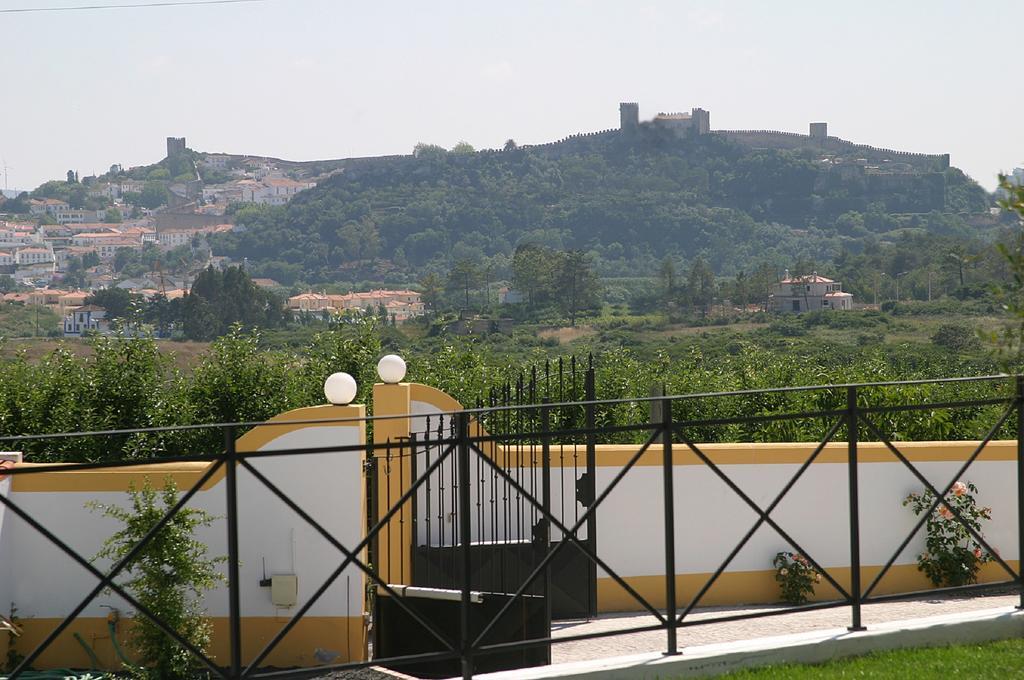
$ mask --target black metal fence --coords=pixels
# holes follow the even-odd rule
[[[194,656],[212,677],[303,677],[379,663],[407,669],[437,663],[456,664],[465,678],[488,666],[488,657],[580,640],[649,631],[665,631],[665,654],[679,654],[680,630],[692,626],[836,607],[849,607],[851,630],[863,629],[861,611],[865,603],[913,597],[921,593],[877,594],[879,583],[960,479],[997,435],[1009,431],[1016,435],[1016,513],[1018,552],[1024,547],[1024,377],[988,376],[978,378],[819,386],[619,400],[652,405],[654,417],[635,423],[598,426],[594,414],[619,402],[588,400],[534,404],[488,403],[474,409],[434,416],[427,446],[402,444],[417,466],[409,484],[372,515],[364,537],[355,545],[344,545],[251,463],[254,457],[364,450],[371,467],[395,463],[395,443],[247,453],[234,448],[238,427],[260,427],[259,423],[216,425],[224,434],[225,450],[215,455],[143,461],[12,469],[8,474],[21,475],[133,466],[156,462],[208,461],[211,466],[143,540],[107,570],[103,572],[9,498],[0,498],[5,507],[98,579],[96,585],[36,649],[32,650],[12,673],[14,678],[29,667],[102,590],[117,593]],[[219,469],[225,469],[230,651],[225,665],[203,654],[117,583],[116,579],[149,542]],[[243,660],[238,565],[238,471],[245,469],[338,551],[338,566],[260,652]],[[430,649],[397,657],[287,670],[263,668],[266,658],[347,568],[360,569],[374,594],[415,623]],[[757,516],[754,523],[694,595],[682,602],[676,589],[676,491],[673,485],[673,454],[680,449],[689,452]],[[665,608],[656,606],[620,576],[602,555],[592,530],[607,497],[649,451],[661,457]],[[650,616],[649,623],[629,628],[553,638],[550,634],[518,633],[514,639],[497,639],[502,623],[528,597],[550,600],[552,569],[560,555],[570,548],[613,580]],[[695,620],[690,616],[760,527],[769,526],[809,561],[839,596],[831,601]],[[880,442],[935,499],[869,584],[861,581],[861,525],[858,446],[866,436]],[[772,516],[774,511],[830,443],[845,436],[850,583],[846,587]],[[695,434],[720,426],[756,427],[812,419],[825,433],[776,496],[766,506],[755,502],[704,450]],[[914,411],[935,414],[959,408],[992,415],[988,431],[947,484],[934,485],[911,461],[882,422],[889,415]],[[442,523],[440,546],[447,554],[427,568],[444,573],[444,584],[453,594],[455,618],[446,624],[375,569],[374,550],[379,552],[382,533],[405,517],[419,528],[428,521]],[[561,442],[580,442],[588,451],[597,437],[612,435],[638,442],[625,463],[599,491],[568,513],[553,507],[551,459]],[[497,585],[481,576],[475,546],[500,538],[497,514],[512,496],[525,525],[513,540],[530,544],[529,556],[514,575],[506,572]],[[1012,585],[1020,589],[1020,606],[1024,609],[1024,580],[951,503],[946,508],[1008,576],[999,583],[930,590],[930,594]],[[732,415],[689,418],[694,403],[712,404],[717,400],[750,404],[755,416]],[[821,395],[822,408],[766,412],[764,404],[776,396]],[[924,385],[934,385],[946,398],[895,403],[892,392]],[[1006,385],[984,397],[957,398],[957,391],[978,383]],[[527,476],[500,456],[517,449],[532,457]],[[478,605],[483,587],[500,591],[499,604],[482,617]],[[444,509],[439,520],[434,498],[444,474]],[[583,478],[593,463],[589,460],[574,471]],[[494,489],[494,493],[474,495],[474,487]],[[428,537],[439,529],[432,524],[424,532]],[[8,445],[25,438],[0,438]]]

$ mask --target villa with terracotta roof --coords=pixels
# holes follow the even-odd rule
[[[798,313],[825,309],[844,310],[852,309],[853,295],[841,290],[841,283],[819,275],[815,272],[809,275],[791,277],[787,269],[784,278],[775,285],[770,297],[772,309],[777,312],[791,312]]]
[[[295,313],[333,311],[331,312],[358,311],[374,314],[382,305],[396,321],[403,321],[412,317],[422,315],[425,310],[419,292],[408,290],[378,290],[343,294],[329,294],[309,292],[290,297],[287,304],[288,309]]]

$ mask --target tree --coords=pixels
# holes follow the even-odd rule
[[[368,216],[356,222],[349,222],[338,230],[338,238],[342,252],[342,261],[374,260],[379,254],[381,249],[379,233],[376,225]]]
[[[476,263],[467,259],[459,259],[449,272],[448,283],[449,290],[460,290],[464,292],[464,309],[470,309],[470,304],[469,293],[471,288],[475,288],[478,284],[480,275],[480,270]]]
[[[14,214],[22,214],[30,212],[29,200],[30,196],[28,192],[22,192],[14,198],[1,202],[3,212]]]
[[[97,290],[85,299],[85,305],[94,305],[102,307],[106,310],[108,319],[128,318],[131,314],[134,297],[128,290],[114,287]]]
[[[663,295],[666,300],[672,299],[676,291],[676,279],[677,275],[675,262],[673,256],[665,256],[660,263],[658,276]]]
[[[214,517],[204,511],[187,507],[179,510],[126,565],[127,578],[123,585],[139,602],[199,650],[205,651],[210,639],[211,625],[200,605],[201,597],[224,579],[216,566],[226,561],[225,557],[207,557],[207,546],[195,538],[196,529],[212,526]],[[115,562],[126,557],[178,502],[178,490],[172,478],[168,477],[162,491],[154,490],[147,476],[141,489],[129,488],[130,507],[89,503],[90,508],[121,523],[122,527],[106,541],[96,558]],[[144,615],[137,614],[130,629],[131,642],[139,656],[140,666],[130,669],[133,677],[159,680],[183,680],[197,676],[197,661],[187,649],[167,636],[159,626]]]
[[[222,271],[211,266],[198,275],[190,292],[183,300],[181,311],[184,334],[191,340],[209,340],[226,334],[232,326],[237,325],[247,328],[280,326],[284,320],[283,304],[274,294],[255,285],[247,272],[239,267],[229,267]]]
[[[17,282],[9,275],[3,273],[0,277],[0,292],[5,293],[11,292],[18,289]]]
[[[421,298],[425,306],[432,311],[436,312],[439,308],[443,289],[443,284],[439,276],[433,272],[429,272],[420,279],[419,284],[421,291]]]
[[[412,154],[417,158],[428,159],[440,159],[445,157],[448,152],[442,147],[438,145],[423,143],[416,143]]]
[[[472,145],[465,141],[460,141],[451,148],[451,153],[456,154],[460,154],[464,155],[477,153],[475,149]]]
[[[517,150],[518,146],[514,139],[509,138],[505,143],[503,148],[505,152]]]
[[[594,309],[599,305],[600,286],[587,254],[575,250],[566,252],[560,255],[555,275],[555,281],[558,292],[558,301],[561,308],[570,318],[570,325],[575,326],[578,312]]]
[[[516,288],[526,294],[528,306],[533,309],[539,303],[545,300],[551,292],[557,260],[555,252],[548,248],[530,243],[526,243],[517,247],[514,253],[512,265],[513,273],[513,283]]]
[[[77,173],[72,170],[68,170],[66,174],[67,178],[67,184],[77,184]]]
[[[112,207],[105,210],[104,221],[107,223],[121,223],[123,220],[123,216],[120,210],[116,207]]]
[[[1009,266],[1012,275],[1009,282],[997,291],[1008,317],[1001,332],[993,338],[996,342],[1000,355],[1011,370],[1021,371],[1021,360],[1024,355],[1024,186],[1013,183],[1006,176],[1000,175],[1000,187],[1006,197],[1000,201],[1000,207],[1016,217],[1016,228],[1009,242],[997,243],[997,248]]]
[[[100,264],[99,254],[95,251],[89,251],[82,254],[82,267],[86,269],[97,266]]]
[[[139,195],[138,201],[141,206],[152,210],[158,208],[162,205],[166,204],[168,200],[168,192],[164,184],[160,182],[150,181],[145,183],[143,189]]]
[[[707,313],[709,307],[714,300],[715,290],[715,274],[703,257],[697,256],[693,261],[689,270],[687,280],[687,292],[693,304],[702,310],[703,315]]]

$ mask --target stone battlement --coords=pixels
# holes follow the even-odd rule
[[[851,142],[835,136],[817,137],[805,134],[775,130],[760,129],[762,130],[717,130],[712,133],[744,145],[762,145],[772,148],[784,148],[815,147],[838,152],[848,152],[861,151],[870,156],[886,156],[913,164],[924,164],[944,169],[949,168],[949,154],[930,154],[902,151]]]

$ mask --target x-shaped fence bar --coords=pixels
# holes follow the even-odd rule
[[[223,457],[217,457],[204,474],[152,528],[105,574],[97,569],[94,565],[7,497],[0,495],[0,501],[9,509],[73,560],[100,580],[93,589],[49,635],[13,669],[10,677],[14,678],[30,668],[35,661],[103,590],[109,589],[124,599],[175,641],[183,646],[213,672],[223,677],[227,677],[211,660],[190,642],[169,626],[157,615],[141,604],[113,580],[118,576],[191,499],[224,463]],[[29,474],[45,470],[22,471],[12,470],[9,474]]]
[[[488,410],[456,412],[453,435],[430,442],[441,450],[353,546],[347,547],[249,460],[289,454],[375,450],[386,445],[342,446],[239,453],[235,446],[235,427],[226,426],[224,452],[213,456],[186,456],[180,460],[207,461],[211,464],[142,539],[104,573],[8,497],[0,496],[0,503],[99,580],[95,587],[13,671],[13,678],[27,670],[104,589],[116,593],[190,653],[216,676],[233,679],[249,677],[274,678],[308,674],[308,670],[259,671],[262,663],[348,568],[355,567],[441,645],[442,651],[396,657],[391,662],[461,659],[464,678],[472,676],[474,656],[552,643],[552,637],[484,644],[500,621],[538,578],[550,579],[551,561],[571,542],[590,564],[604,572],[657,621],[653,624],[626,629],[561,637],[559,643],[634,632],[666,629],[666,652],[678,654],[677,629],[714,622],[739,620],[846,605],[852,606],[852,629],[861,629],[860,604],[898,596],[871,597],[882,580],[934,511],[943,505],[979,546],[983,547],[1021,589],[1021,605],[1024,609],[1024,570],[1014,570],[954,506],[944,501],[958,480],[971,467],[1015,412],[1017,416],[1017,500],[1018,550],[1024,547],[1024,378],[1017,376],[1014,397],[940,401],[926,404],[860,405],[858,385],[846,385],[846,407],[791,413],[673,420],[672,406],[678,398],[661,397],[661,418],[658,422],[597,428],[591,407],[585,427],[551,431],[548,404],[526,408],[541,408],[541,432],[510,435],[470,434],[470,419]],[[462,568],[460,629],[457,641],[396,592],[376,570],[359,556],[415,497],[428,478],[454,455],[460,480],[470,480],[470,456],[477,455],[499,480],[536,510],[544,525],[543,556],[495,615],[476,632],[470,628],[471,521],[470,484],[458,485],[459,540]],[[230,665],[223,669],[114,581],[223,466],[226,470]],[[343,556],[339,564],[256,656],[243,666],[241,651],[241,609],[239,583],[238,472],[243,468]],[[591,531],[599,508],[646,453],[660,440],[663,486],[666,612],[662,613],[599,555],[592,541],[578,537],[584,525]],[[756,515],[756,521],[679,613],[676,590],[675,539],[674,443],[675,438]],[[643,442],[571,526],[551,511],[551,480],[545,476],[540,499],[484,451],[483,444],[530,438],[541,441],[543,462],[548,463],[554,436],[580,436],[639,431],[647,433]],[[841,595],[838,600],[769,611],[686,620],[754,536],[766,524],[788,543]],[[696,426],[773,422],[816,417],[831,425],[812,451],[766,507],[758,504],[686,432]],[[847,432],[851,583],[846,589],[771,516],[845,425]],[[858,444],[862,424],[935,498],[865,590],[860,583]],[[942,491],[930,482],[880,428],[871,416],[912,410],[1008,405]],[[129,466],[119,462],[10,470],[10,475]],[[320,672],[368,665],[374,661],[350,662],[319,667]],[[549,537],[556,528],[564,538],[553,546]],[[415,439],[399,446],[415,446]]]
[[[865,422],[873,436],[888,448],[937,497],[930,511],[934,510],[1014,412],[1018,413],[1018,432],[1024,435],[1024,383],[1018,378],[1017,397],[932,402],[924,404],[871,407],[869,412],[880,412],[986,406],[1011,403],[1009,408],[1002,414],[941,494],[878,429],[858,405],[857,386],[847,386],[847,408],[785,414],[686,421],[673,425],[671,413],[672,398],[663,399],[663,422],[652,426],[654,432],[640,450],[636,452],[572,528],[566,528],[529,493],[477,448],[477,453],[495,468],[498,474],[540,512],[543,519],[561,531],[567,539],[546,554],[501,611],[477,636],[468,652],[477,653],[553,642],[551,637],[515,643],[481,644],[498,620],[543,572],[557,553],[569,542],[575,543],[588,560],[598,565],[658,620],[659,624],[643,628],[647,630],[667,629],[667,654],[677,653],[675,628],[719,621],[742,620],[797,611],[807,611],[851,604],[852,614],[851,630],[861,630],[861,605],[866,602],[879,582],[923,524],[922,518],[865,592],[861,587],[860,574],[858,463],[858,425]],[[839,416],[809,456],[766,508],[761,508],[694,442],[682,436],[682,441],[691,452],[758,515],[755,523],[701,588],[682,613],[676,617],[674,554],[672,464],[672,434],[681,433],[688,425],[726,424],[826,417]],[[667,617],[661,614],[598,556],[578,539],[577,532],[643,454],[660,436],[664,445],[664,471]],[[773,529],[808,561],[840,595],[840,600],[807,605],[770,612],[749,613],[690,622],[684,620],[761,526],[766,524]],[[848,442],[851,585],[846,589],[784,529],[769,516],[773,512],[845,424],[847,428]],[[954,511],[954,516],[982,546],[989,550],[1014,581],[1022,586],[1022,608],[1024,604],[1024,581],[989,545],[987,541]],[[1018,435],[1019,488],[1024,488],[1024,444]],[[560,642],[601,637],[607,633],[558,638]],[[620,634],[640,631],[632,628],[612,632]],[[491,436],[480,440],[498,441],[504,438]],[[1018,504],[1018,516],[1024,511],[1024,505]],[[587,434],[586,428],[574,433]]]

